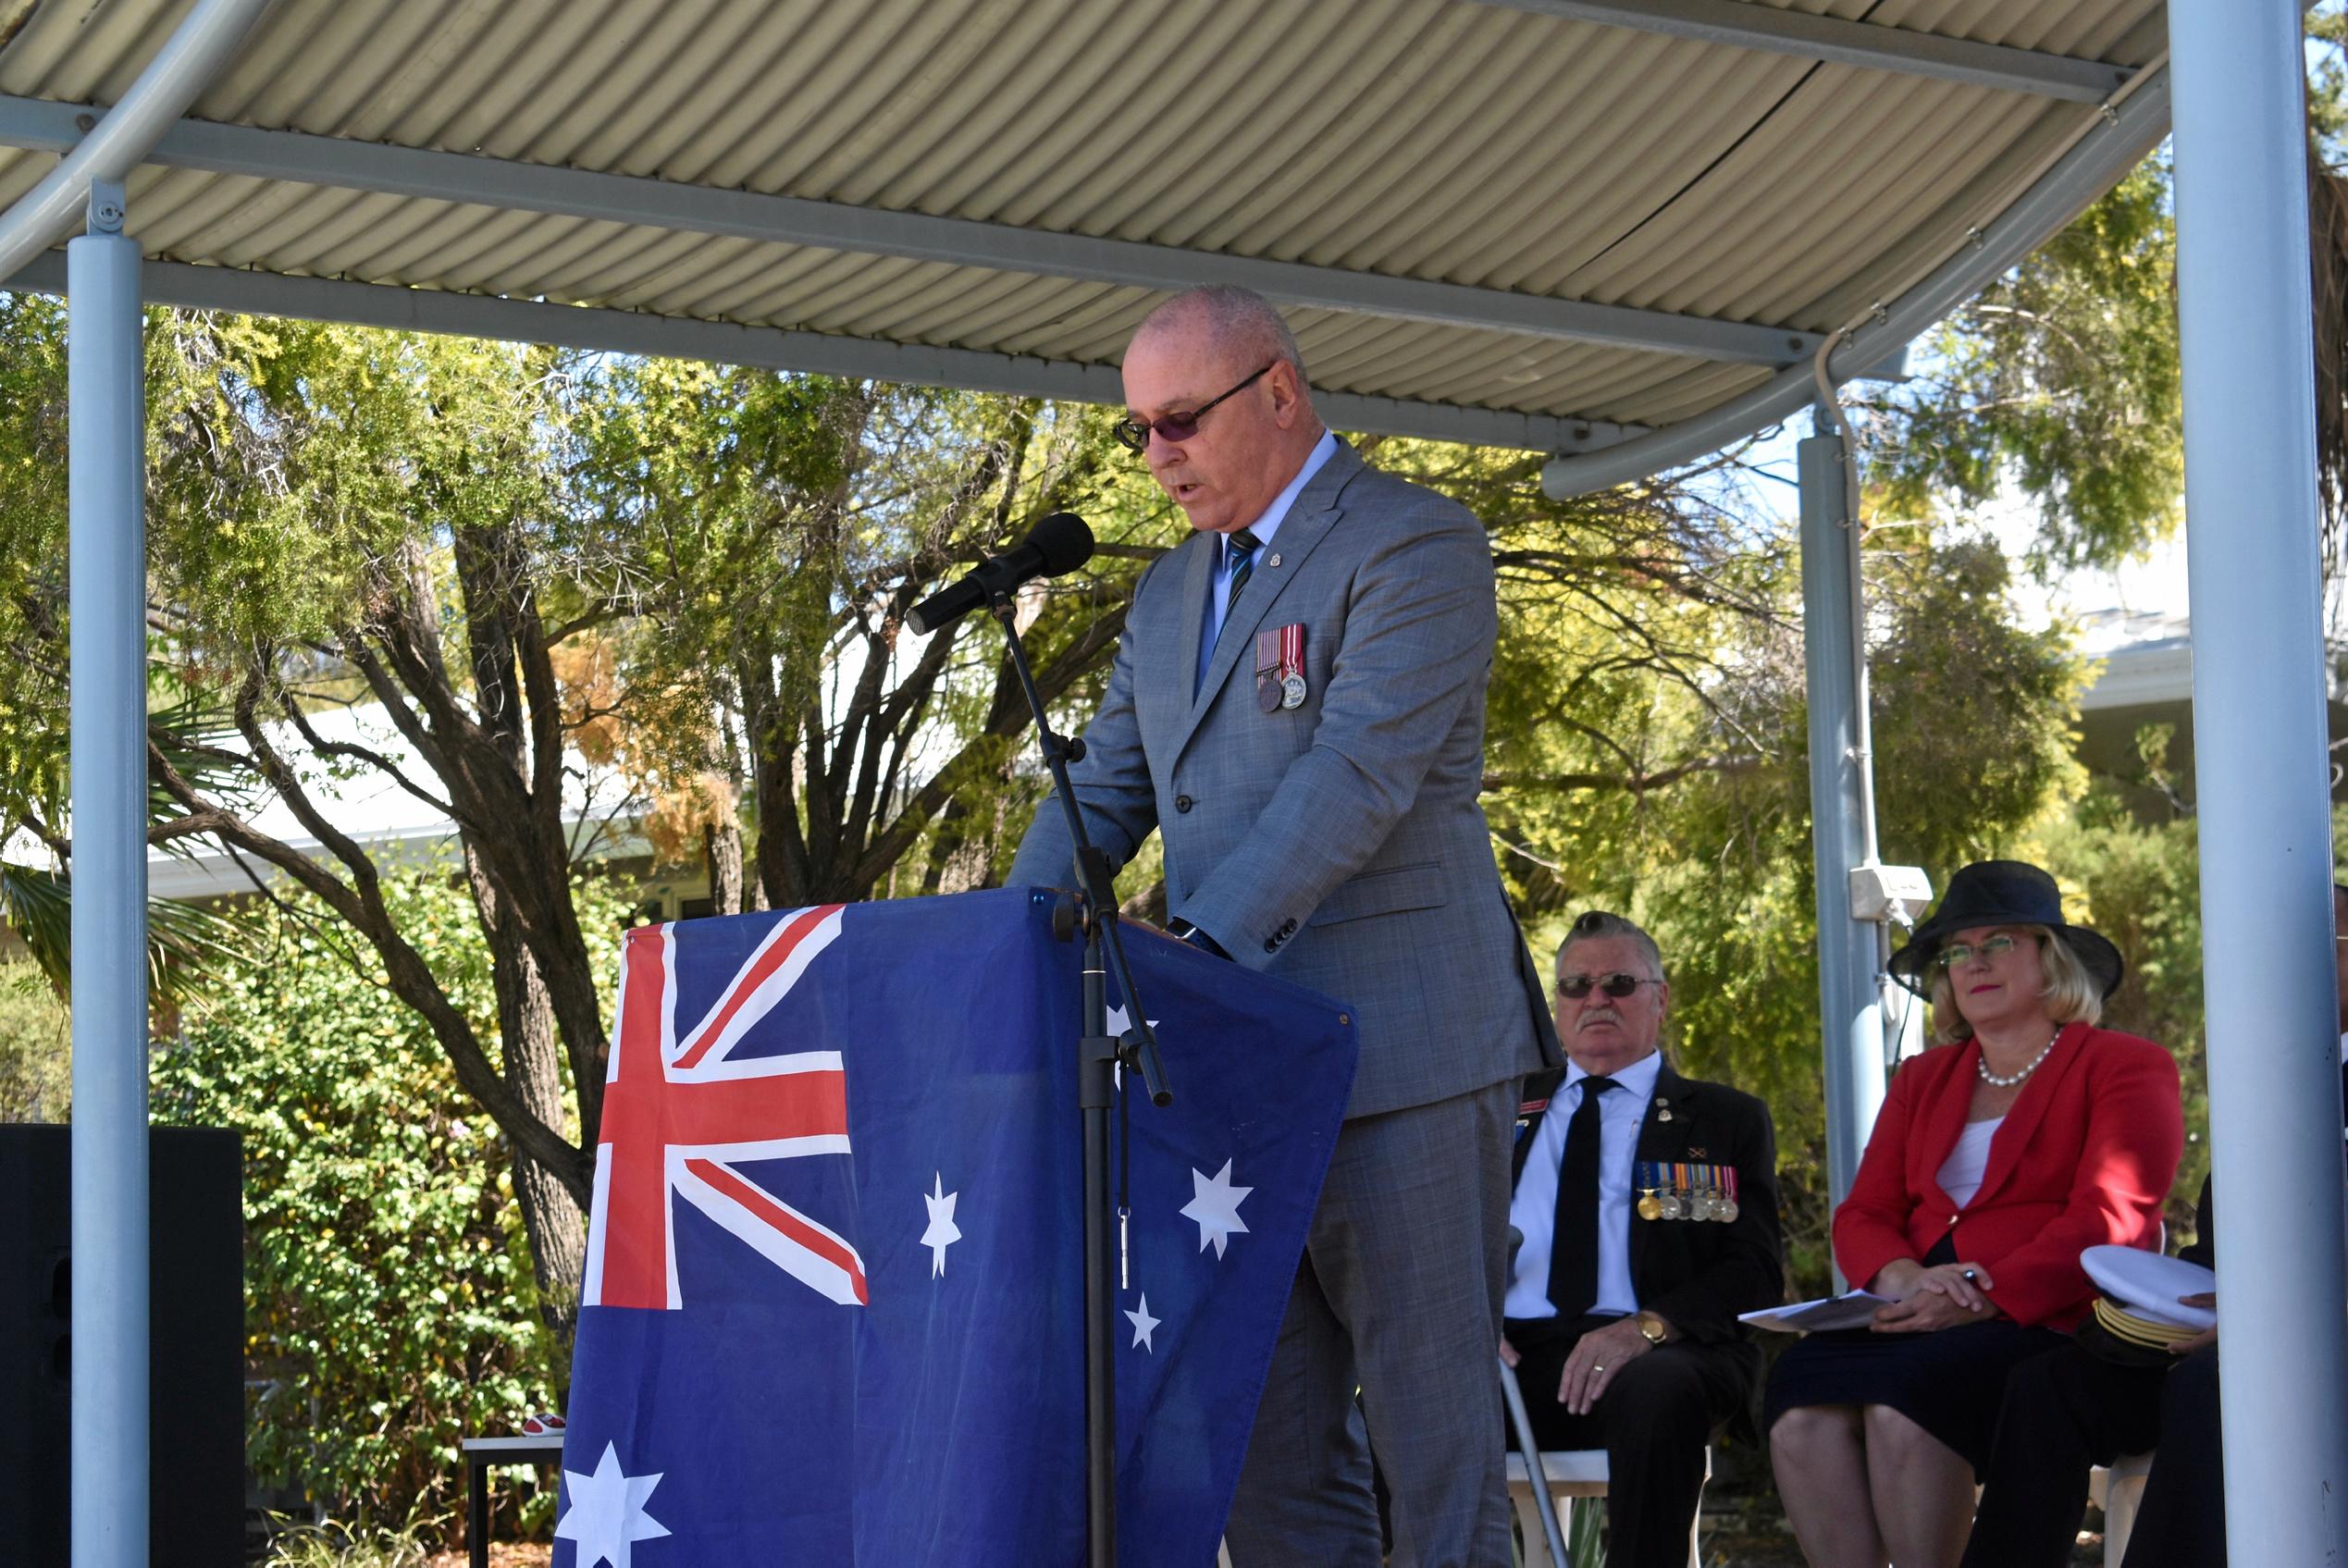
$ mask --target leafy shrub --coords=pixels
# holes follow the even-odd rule
[[[263,1485],[290,1484],[362,1533],[453,1508],[462,1488],[460,1437],[512,1430],[531,1412],[560,1409],[568,1353],[542,1326],[510,1172],[511,1152],[489,1117],[463,1094],[426,1027],[352,962],[345,932],[295,904],[252,914],[244,950],[153,1074],[157,1120],[235,1128],[244,1133],[248,1376],[254,1380],[247,1460]],[[495,1029],[488,956],[468,895],[438,876],[418,872],[386,887],[399,921],[486,1035]],[[535,1470],[515,1467],[524,1525],[543,1525],[552,1505]],[[596,937],[617,935],[617,901],[596,883],[581,890]]]

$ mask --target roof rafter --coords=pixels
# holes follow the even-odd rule
[[[918,385],[945,386],[1116,406],[1123,401],[1117,366],[673,317],[620,310],[150,260],[142,270],[145,296],[151,303],[708,362]],[[1533,451],[1588,451],[1648,434],[1647,428],[1604,422],[1315,389],[1313,401],[1321,416],[1335,428]],[[0,285],[5,290],[64,294],[67,276],[63,253],[51,251]]]
[[[1816,352],[1816,334],[1749,323],[1086,236],[443,152],[184,118],[164,135],[146,161],[208,172],[541,213],[599,221],[1170,291],[1202,284],[1238,283],[1287,304],[1742,364],[1784,366]],[[0,145],[64,153],[83,134],[76,120],[97,111],[83,105],[0,95]]]
[[[2121,84],[2132,68],[1749,3],[1746,0],[1478,0],[1483,4],[1553,18],[2077,102],[2100,103]]]

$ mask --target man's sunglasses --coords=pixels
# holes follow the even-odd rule
[[[1577,975],[1561,977],[1558,986],[1560,994],[1576,1001],[1587,997],[1594,987],[1603,992],[1606,996],[1618,1000],[1628,997],[1641,985],[1661,984],[1660,981],[1618,971],[1600,976]]]
[[[2014,949],[2018,945],[2018,939],[2010,935],[1998,934],[1988,937],[1974,945],[1953,944],[1942,946],[1933,957],[1932,963],[1944,970],[1954,969],[1969,961],[1977,955],[1986,960],[1993,960]]]
[[[1148,423],[1131,415],[1112,426],[1112,433],[1119,443],[1137,453],[1145,451],[1152,430],[1169,443],[1179,443],[1195,437],[1203,415],[1258,380],[1279,362],[1270,363],[1222,394],[1186,413],[1167,414]]]

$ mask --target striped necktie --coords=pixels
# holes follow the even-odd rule
[[[1251,579],[1254,557],[1261,545],[1251,532],[1242,529],[1228,537],[1228,549],[1230,564],[1230,575],[1225,611],[1226,624],[1243,589]]]

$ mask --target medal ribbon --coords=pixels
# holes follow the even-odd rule
[[[1301,677],[1304,674],[1304,626],[1302,623],[1296,623],[1279,628],[1279,669],[1283,678],[1291,674]]]

